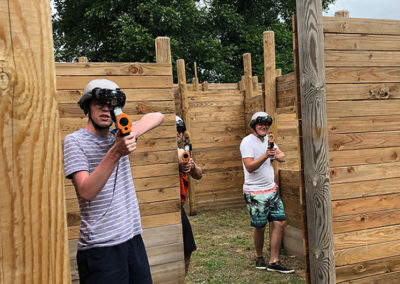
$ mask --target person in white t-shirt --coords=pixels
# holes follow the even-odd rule
[[[273,120],[266,112],[256,112],[252,117],[249,125],[254,131],[244,138],[240,145],[244,174],[244,183],[243,188],[244,198],[251,217],[251,226],[254,227],[254,241],[256,253],[256,268],[283,273],[293,273],[294,269],[289,269],[281,265],[279,258],[279,253],[283,234],[283,230],[286,225],[286,219],[283,204],[279,193],[279,189],[274,180],[274,170],[272,165],[273,161],[280,162],[285,162],[285,155],[274,142],[274,147],[269,147],[267,136],[268,132]],[[264,237],[265,227],[267,223],[272,221],[273,225],[270,237],[270,258],[268,267],[263,256]]]

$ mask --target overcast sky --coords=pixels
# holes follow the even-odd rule
[[[339,10],[348,10],[351,18],[366,18],[385,19],[400,20],[400,0],[336,0],[335,4],[330,5],[327,13],[323,13],[324,16],[334,16],[334,13]]]

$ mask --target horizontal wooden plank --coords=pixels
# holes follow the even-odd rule
[[[97,62],[77,63],[61,63],[57,62],[55,65],[56,69],[56,75],[59,76],[119,76],[123,75],[136,76],[152,75],[153,76],[172,76],[172,64],[146,63],[129,63],[117,62],[101,63]]]
[[[365,229],[400,224],[400,209],[395,209],[393,210],[387,210],[372,212],[363,213],[352,215],[334,217],[332,222],[334,234]]]
[[[173,174],[162,176],[155,176],[140,178],[135,178],[134,181],[135,188],[137,192],[141,191],[160,190],[179,186],[179,177],[178,172],[174,172]]]
[[[331,151],[329,154],[329,163],[330,167],[352,166],[356,165],[369,164],[375,164],[396,162],[400,162],[400,147],[394,147],[390,148],[382,148],[378,151],[375,149],[362,149],[358,150],[336,151]]]
[[[334,234],[334,246],[335,250],[338,250],[367,245],[382,243],[387,242],[396,241],[400,239],[400,225],[391,226],[378,228],[369,229],[338,234]]]
[[[356,284],[363,284],[378,283],[393,284],[397,284],[400,278],[400,272],[386,272],[383,274],[377,275],[369,277],[358,279],[352,280],[351,283]]]
[[[354,34],[352,33],[373,34],[387,34],[400,35],[400,25],[399,21],[395,20],[368,19],[364,18],[350,18],[328,17],[323,17],[323,29],[324,33],[347,33]]]
[[[400,51],[340,51],[326,50],[324,54],[325,67],[345,67],[367,67],[400,66]]]
[[[335,262],[336,266],[347,265],[377,259],[387,258],[386,257],[400,256],[400,241],[398,240],[396,241],[376,244],[372,245],[368,245],[352,248],[340,250],[335,250]]]
[[[343,183],[335,184],[331,184],[331,199],[334,200],[346,199],[364,197],[369,196],[373,196],[379,194],[387,194],[396,193],[400,192],[400,178],[393,178],[389,179],[384,179],[372,180],[368,181],[362,180],[357,182]]]
[[[175,148],[174,150],[164,151],[141,152],[133,152],[133,153],[129,155],[131,166],[147,165],[156,164],[169,163],[178,162],[177,154],[177,150]]]
[[[399,50],[400,40],[400,35],[376,35],[354,34],[336,34],[324,33],[324,46],[325,50],[366,50],[375,51],[379,50],[388,51],[394,51]]]
[[[329,134],[359,132],[357,133],[366,132],[370,132],[372,128],[373,130],[378,132],[387,131],[393,131],[400,130],[400,124],[397,122],[400,121],[400,115],[383,115],[381,116],[369,116],[351,117],[350,119],[336,118],[332,118],[328,119],[328,130]]]
[[[179,209],[179,212],[174,212],[156,215],[143,216],[142,219],[142,226],[144,229],[147,228],[151,228],[155,227],[171,225],[176,224],[181,224],[181,212]]]
[[[146,203],[141,203],[140,206],[140,212],[142,217],[144,217],[154,215],[158,215],[167,213],[180,212],[180,208],[181,204],[179,198],[175,198],[175,199],[163,201],[154,201]]]
[[[184,256],[183,255],[183,244],[181,243],[177,243],[175,244],[171,244],[155,247],[146,248],[147,253],[150,266],[158,265],[171,262],[179,261],[183,261]]]
[[[400,131],[389,131],[387,132],[376,132],[358,133],[336,134],[330,134],[328,141],[330,151],[346,150],[365,149],[372,148],[395,147],[400,146]]]
[[[114,81],[120,88],[124,90],[128,88],[133,88],[137,89],[144,88],[172,88],[172,76],[98,76],[94,77],[88,76],[79,76],[75,77],[56,77],[56,85],[58,90],[81,90],[86,86],[88,82],[94,79],[108,79]]]
[[[400,163],[387,163],[385,164],[380,164],[364,165],[343,167],[339,167],[331,168],[330,171],[331,184],[350,182],[363,181],[374,180],[378,179],[395,178],[400,177]]]
[[[145,203],[162,201],[169,200],[180,200],[180,189],[178,185],[177,187],[167,188],[163,188],[151,190],[146,190],[138,191],[137,193],[137,197],[140,204]]]
[[[326,93],[327,101],[348,100],[360,100],[364,99],[369,100],[384,99],[396,99],[400,98],[400,83],[374,83],[370,84],[366,83],[348,84],[326,84],[327,91]],[[378,103],[380,101],[375,101]],[[381,114],[384,115],[384,113]]]
[[[170,175],[174,173],[178,173],[178,164],[176,163],[169,163],[167,164],[157,164],[151,165],[137,166],[133,166],[132,169],[132,173],[134,180],[137,178],[151,177],[156,176],[163,176]]]
[[[147,113],[155,112],[168,113],[175,113],[175,106],[173,101],[149,101],[140,103],[134,102],[127,102],[123,109],[126,114],[133,117],[133,116],[138,115],[142,116]],[[84,114],[77,104],[69,103],[59,103],[58,106],[59,110],[59,114],[61,118],[69,118],[84,117]]]
[[[173,225],[163,226],[159,227],[151,228],[144,229],[142,235],[146,248],[157,247],[165,245],[181,243],[183,242],[182,228],[182,224],[175,224]]]
[[[400,196],[399,192],[394,194],[391,194],[374,196],[357,198],[353,199],[345,200],[332,201],[332,216],[335,217],[350,215],[361,214],[371,212],[388,210],[399,209],[400,207]]]
[[[326,67],[325,70],[326,79],[326,83],[380,83],[384,82],[387,83],[400,82],[400,74],[398,67]],[[400,40],[399,43],[400,46]]]
[[[174,101],[172,90],[170,88],[160,89],[154,89],[148,88],[150,89],[124,89],[123,92],[125,93],[127,102],[133,102],[154,101]],[[58,90],[56,93],[56,98],[58,103],[66,103],[77,104],[77,102],[83,93],[83,88],[78,90]]]
[[[185,281],[185,273],[184,260],[179,260],[181,261],[171,262],[159,265],[154,265],[150,267],[151,269],[152,279],[154,284],[162,283],[163,284],[167,284],[184,283]]]
[[[389,257],[391,258],[377,259],[373,260],[344,266],[336,267],[336,278],[337,282],[347,281],[360,278],[376,275],[383,274],[383,275],[389,272],[393,272],[400,271],[400,256]]]

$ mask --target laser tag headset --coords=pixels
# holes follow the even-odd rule
[[[273,121],[272,117],[265,112],[257,112],[255,113],[254,113],[249,124],[249,127],[253,129],[259,137],[264,137],[265,135],[263,136],[259,135],[255,128],[256,124],[265,124],[269,126],[271,126],[271,125]]]
[[[186,130],[186,126],[183,120],[178,116],[176,116],[176,122],[177,132],[180,133],[184,133]]]
[[[78,101],[79,106],[83,110],[86,115],[89,111],[89,104],[92,99],[96,99],[103,102],[104,104],[114,108],[118,107],[122,108],[125,104],[126,98],[124,92],[122,92],[117,84],[109,80],[105,79],[96,79],[89,82],[84,89],[82,97]]]

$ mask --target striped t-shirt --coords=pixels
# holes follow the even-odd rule
[[[79,202],[81,221],[78,246],[78,250],[83,250],[95,247],[101,247],[117,245],[126,241],[134,236],[142,233],[140,214],[138,203],[131,173],[130,165],[128,156],[123,156],[120,160],[104,187],[93,201],[88,202],[80,198],[77,193]],[[100,137],[92,133],[85,129],[81,129],[65,137],[63,142],[64,164],[65,176],[72,179],[72,174],[79,171],[87,171],[91,174],[95,170],[115,141],[116,129],[111,129],[107,138]]]

